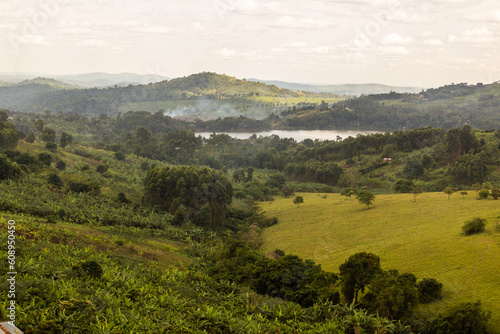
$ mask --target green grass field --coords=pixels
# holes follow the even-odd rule
[[[261,203],[260,207],[267,216],[279,218],[278,224],[264,230],[262,252],[267,253],[277,248],[289,253],[313,260],[329,271],[338,272],[338,266],[354,253],[365,251],[379,255],[383,269],[397,269],[400,273],[411,272],[419,278],[435,278],[443,284],[443,300],[419,308],[422,313],[430,315],[441,312],[458,302],[481,300],[485,308],[493,312],[491,322],[493,328],[500,328],[500,291],[498,287],[500,280],[500,233],[495,231],[500,212],[500,201],[490,200],[476,200],[476,191],[469,191],[469,195],[463,197],[458,193],[453,194],[449,201],[445,193],[425,193],[418,196],[417,202],[413,204],[413,196],[409,194],[378,195],[370,209],[360,205],[355,198],[350,200],[337,194],[316,194],[302,193],[305,202],[298,207],[293,204],[293,198],[278,198],[272,202]],[[486,232],[468,237],[461,234],[461,228],[466,220],[479,216],[488,220]]]

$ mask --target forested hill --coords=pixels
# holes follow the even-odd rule
[[[411,129],[428,126],[447,129],[462,126],[466,124],[479,129],[495,129],[500,128],[500,82],[489,84],[469,84],[463,83],[446,85],[438,88],[429,89],[416,94],[390,92],[390,93],[362,96],[346,100],[324,108],[298,108],[288,110],[282,113],[279,123],[274,125],[288,128],[303,129],[367,129],[383,131],[393,131],[404,128]]]
[[[117,87],[82,89],[68,89],[68,85],[56,81],[52,79],[40,79],[21,83],[17,85],[8,87],[0,87],[0,108],[26,112],[43,112],[46,108],[55,111],[74,112],[85,115],[108,114],[116,114],[122,104],[159,101],[199,99],[224,99],[238,97],[261,96],[284,97],[293,97],[304,96],[305,94],[262,83],[252,82],[237,79],[226,75],[205,72],[186,77],[145,85],[131,85],[124,87]]]

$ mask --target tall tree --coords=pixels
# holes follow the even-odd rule
[[[347,303],[357,303],[359,291],[364,291],[364,288],[368,285],[375,274],[381,272],[380,259],[377,255],[371,253],[361,252],[362,253],[357,253],[351,256],[339,267],[341,283],[341,289]]]

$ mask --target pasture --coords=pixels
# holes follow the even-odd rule
[[[268,253],[278,248],[289,254],[295,254],[319,263],[327,271],[338,272],[339,265],[355,253],[365,251],[374,253],[380,256],[383,270],[396,269],[401,273],[409,272],[415,274],[418,279],[434,278],[443,284],[443,300],[419,307],[421,313],[431,315],[443,312],[456,303],[481,300],[484,308],[492,311],[491,328],[500,328],[500,291],[498,287],[500,280],[500,232],[496,231],[500,213],[500,201],[490,200],[476,200],[476,191],[469,191],[465,197],[455,192],[450,199],[443,193],[426,193],[419,195],[415,203],[411,194],[377,195],[373,206],[369,209],[359,204],[355,198],[349,199],[338,194],[324,194],[302,193],[295,194],[304,197],[304,203],[297,207],[293,202],[293,198],[278,198],[274,201],[261,203],[260,207],[266,216],[279,218],[279,223],[264,230],[261,252]],[[465,221],[475,217],[487,219],[486,232],[464,237],[461,228]]]

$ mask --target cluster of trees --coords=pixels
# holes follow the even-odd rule
[[[296,162],[288,163],[284,168],[284,173],[289,180],[304,182],[308,182],[321,183],[329,185],[336,185],[339,179],[344,172],[342,168],[338,164],[331,162],[322,162],[313,160],[306,162]]]
[[[215,229],[222,228],[226,216],[227,208],[232,202],[233,191],[231,183],[223,172],[214,170],[206,167],[184,166],[177,166],[175,167],[154,167],[149,170],[144,183],[145,187],[144,200],[144,204],[149,204],[165,210],[173,214],[182,221],[188,217],[194,216],[192,219],[202,225],[209,226]]]

